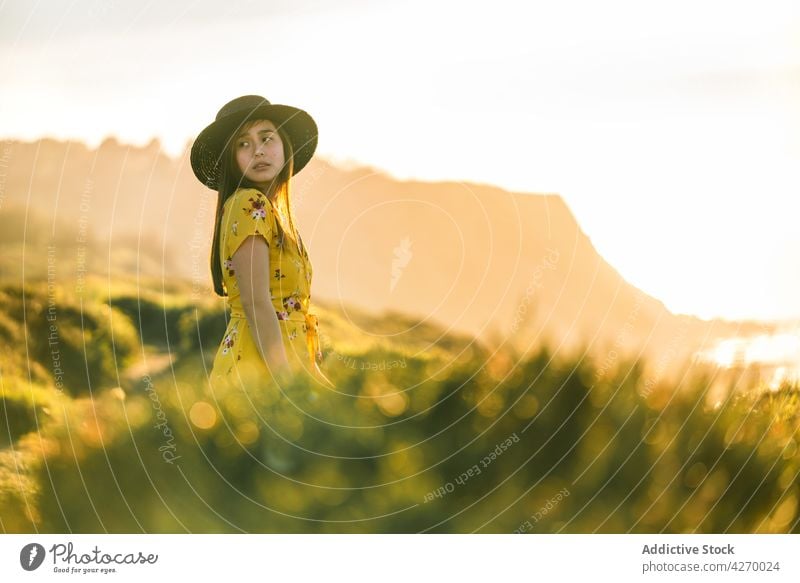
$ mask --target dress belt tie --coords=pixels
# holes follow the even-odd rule
[[[304,318],[306,326],[306,340],[310,358],[310,362],[312,369],[316,367],[318,361],[322,359],[322,356],[318,332],[318,319],[316,315],[309,313],[305,313]]]

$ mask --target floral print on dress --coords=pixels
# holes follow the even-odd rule
[[[228,271],[228,275],[232,277],[235,273],[233,266],[232,258],[229,256],[224,262],[225,269]]]
[[[277,319],[280,320],[287,320],[289,319],[289,315],[287,311],[276,311]]]
[[[223,340],[222,344],[223,346],[222,354],[226,354],[232,349],[234,345],[236,340],[237,330],[234,328]]]
[[[281,273],[281,269],[279,268],[278,268],[274,270],[274,278],[277,279],[281,279],[286,277],[286,275]]]
[[[299,294],[295,293],[288,297],[284,298],[283,304],[287,311],[298,311],[302,309],[302,306]]]
[[[253,199],[252,197],[248,200],[251,204],[251,209],[245,208],[243,210],[247,211],[253,219],[266,219],[266,214],[265,201],[260,198]]]

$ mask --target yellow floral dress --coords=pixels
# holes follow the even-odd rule
[[[232,259],[234,253],[249,235],[261,235],[269,245],[270,276],[270,297],[278,319],[287,356],[294,371],[308,374],[327,384],[331,384],[317,365],[322,360],[317,317],[310,312],[310,291],[313,269],[302,239],[296,244],[283,230],[278,211],[273,202],[256,188],[240,188],[224,202],[220,227],[220,257],[223,274],[223,284],[227,292],[230,316],[225,334],[215,356],[211,374],[212,385],[219,386],[225,383],[248,387],[274,379],[259,352],[243,309]]]

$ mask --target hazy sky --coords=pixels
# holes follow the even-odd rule
[[[336,162],[351,160],[377,166],[400,178],[451,179],[492,183],[521,192],[556,192],[562,195],[599,252],[630,282],[660,299],[673,311],[709,317],[800,317],[800,52],[800,1],[585,1],[515,2],[342,0],[338,2],[273,0],[134,2],[115,0],[0,0],[0,64],[5,72],[0,98],[0,136],[33,139],[43,136],[82,139],[94,146],[110,133],[137,145],[159,136],[166,151],[176,156],[230,98],[250,92],[307,109],[320,124],[319,154]]]

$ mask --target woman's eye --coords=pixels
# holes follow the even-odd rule
[[[246,141],[242,141],[238,142],[237,147],[241,148],[242,147],[248,145],[249,145],[249,141],[244,140]],[[273,138],[270,136],[266,136],[262,138],[264,142],[271,140]]]

